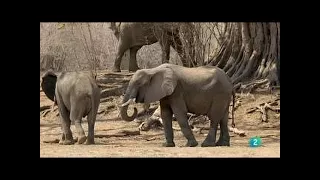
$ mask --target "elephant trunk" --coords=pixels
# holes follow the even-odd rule
[[[132,121],[136,118],[137,114],[137,109],[138,108],[134,107],[134,111],[133,115],[129,116],[128,117],[127,109],[128,111],[128,107],[131,102],[135,102],[136,92],[137,91],[133,91],[133,93],[129,93],[131,92],[128,90],[125,95],[123,99],[122,104],[120,110],[120,112],[121,118],[125,120],[126,121]]]

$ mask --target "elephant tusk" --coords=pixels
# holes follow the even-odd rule
[[[121,105],[121,107],[127,106],[128,105],[132,102],[136,103],[135,102],[135,99],[137,98],[132,98],[130,99],[126,102]]]

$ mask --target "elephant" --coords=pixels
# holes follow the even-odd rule
[[[235,96],[232,83],[228,75],[222,69],[213,66],[185,67],[166,63],[154,68],[142,69],[135,72],[130,80],[123,99],[120,110],[121,117],[126,121],[132,121],[137,115],[137,110],[135,107],[133,113],[130,117],[127,112],[129,104],[135,103],[149,103],[160,100],[161,115],[166,142],[162,146],[169,147],[174,147],[172,123],[172,118],[174,114],[183,134],[187,140],[186,147],[193,147],[199,145],[194,136],[188,123],[187,112],[199,115],[207,115],[210,120],[210,129],[208,135],[201,145],[202,147],[225,146],[230,146],[230,139],[228,127],[229,105],[233,98],[233,107]],[[220,138],[215,143],[218,124],[220,124]],[[232,112],[232,126],[234,126],[234,106]]]
[[[57,104],[63,133],[61,138],[59,144],[64,145],[69,145],[75,143],[73,137],[70,127],[71,121],[74,122],[78,135],[77,144],[95,144],[94,137],[94,129],[96,117],[100,102],[100,95],[101,91],[96,82],[95,77],[92,73],[84,72],[66,72],[56,73],[50,70],[45,72],[42,78],[41,86],[46,96],[56,104]],[[88,135],[87,138],[81,124],[82,118],[87,117],[88,127]]]
[[[176,50],[179,55],[184,66],[190,66],[187,61],[186,54],[182,46],[181,38],[179,33],[180,29],[179,24],[175,23],[150,23],[146,22],[130,23],[120,23],[116,25],[116,22],[111,22],[110,28],[118,40],[119,41],[117,53],[112,71],[115,72],[121,72],[120,67],[122,58],[125,52],[130,49],[129,71],[134,72],[139,69],[136,58],[137,51],[145,45],[150,45],[159,42],[162,52],[162,63],[169,63],[170,51],[170,45]],[[193,27],[191,23],[186,23],[189,31]],[[190,38],[189,42],[192,43],[192,38]]]

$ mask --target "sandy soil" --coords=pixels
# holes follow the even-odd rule
[[[200,145],[205,138],[207,131],[203,130],[201,134],[194,132],[196,138],[199,144],[198,147],[183,147],[186,141],[180,130],[174,130],[174,140],[177,147],[161,147],[164,140],[163,128],[155,128],[148,131],[140,131],[140,135],[135,135],[119,137],[111,137],[95,138],[96,145],[60,145],[57,143],[44,143],[44,141],[50,141],[61,138],[61,128],[57,111],[47,113],[46,116],[40,111],[40,157],[280,157],[280,113],[268,110],[268,122],[261,122],[261,113],[257,112],[250,113],[246,113],[247,109],[257,106],[261,103],[276,99],[275,94],[280,92],[277,91],[272,94],[266,93],[257,93],[249,96],[237,94],[239,107],[235,110],[235,118],[236,128],[246,131],[246,136],[242,137],[230,131],[231,139],[231,147],[200,147]],[[139,123],[134,121],[127,122],[119,118],[118,114],[119,112],[115,105],[121,101],[121,97],[117,96],[110,96],[106,102],[102,102],[99,109],[100,114],[98,114],[95,129],[95,135],[113,135],[118,133],[123,130],[138,130]],[[249,139],[254,136],[260,136],[262,140],[262,146],[253,148],[249,146]],[[40,107],[53,104],[40,90]],[[83,126],[87,134],[87,123],[84,118]],[[72,124],[71,130],[76,137],[75,128]],[[173,122],[174,127],[179,127],[176,121]],[[201,126],[209,126],[207,123]],[[141,106],[137,106],[141,111]]]

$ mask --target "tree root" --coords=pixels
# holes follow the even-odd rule
[[[51,113],[52,113],[58,109],[58,107],[53,105],[49,106],[44,106],[40,107],[40,109],[41,115],[39,116],[44,117],[50,112]]]
[[[97,114],[104,114],[104,115],[111,109],[117,108],[115,107],[117,106],[113,104],[108,106],[107,106],[104,108],[100,110],[98,110]]]
[[[160,117],[152,116],[151,117],[146,120],[146,121],[141,123],[138,128],[139,128],[140,131],[148,131],[152,128],[159,127],[163,127],[162,123],[162,119]]]
[[[94,135],[95,138],[103,138],[118,137],[133,136],[140,135],[140,131],[138,130],[123,130],[119,132],[114,134],[104,135]]]
[[[241,83],[241,82],[236,84],[234,87],[235,90],[239,89],[241,92],[242,93],[250,93],[257,89],[259,87],[263,89],[263,88],[268,87],[269,87],[270,81],[267,79],[261,79],[263,80],[258,80],[245,84]],[[263,87],[264,86],[266,87]]]
[[[48,105],[45,106],[40,106],[40,112],[46,110],[46,109],[50,109],[52,107]]]
[[[45,117],[50,111],[51,113],[51,109],[47,109],[43,111],[42,112],[40,116],[42,117]]]
[[[242,130],[236,129],[238,128],[228,127],[229,132],[233,132],[235,134],[241,136],[239,137],[243,137],[246,136],[246,132]],[[192,131],[193,129],[193,131],[198,133],[199,134],[203,134],[202,131],[205,130],[210,130],[210,127],[193,127]],[[220,129],[219,126],[218,129]]]
[[[226,25],[228,34],[222,37],[224,40],[217,54],[209,60],[210,64],[222,68],[228,75],[231,79],[234,85],[234,89],[251,92],[266,82],[266,87],[270,88],[270,85],[276,84],[280,85],[279,75],[279,71],[276,70],[280,60],[280,30],[277,24],[272,22],[270,23],[227,23]],[[255,81],[254,83],[245,85],[246,81]],[[268,79],[269,82],[267,82],[263,79]],[[260,80],[264,80],[264,82],[259,82]],[[234,25],[234,29],[230,27]],[[262,88],[263,90],[267,88]]]
[[[246,135],[245,131],[237,129],[238,128],[229,127],[229,132],[233,132],[235,134],[240,136],[241,137],[247,136]]]
[[[52,140],[44,140],[43,143],[59,143],[60,140],[59,139],[56,139]]]
[[[122,95],[125,91],[127,87],[127,85],[124,85],[122,86],[109,89],[102,90],[101,93],[101,98],[105,98],[111,96],[118,96]]]
[[[255,107],[247,109],[246,112],[247,113],[252,113],[256,111],[260,112],[261,114],[262,123],[263,122],[268,122],[267,110],[269,109],[278,113],[280,112],[280,106],[278,107],[272,107],[275,106],[279,105],[279,104],[276,100],[272,102],[269,101],[265,103],[262,103]]]
[[[120,137],[131,136],[140,135],[140,131],[136,130],[123,130],[115,134],[103,135],[94,135],[95,138],[105,138],[116,137]],[[59,143],[60,140],[59,139],[56,139],[52,140],[44,140],[43,143]],[[76,143],[77,139],[77,138],[75,138],[74,140]]]

